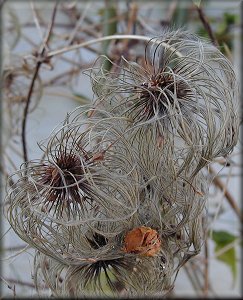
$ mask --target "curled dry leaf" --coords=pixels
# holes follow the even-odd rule
[[[142,226],[129,231],[126,235],[124,241],[125,244],[123,250],[124,251],[128,253],[133,253],[142,255],[147,256],[154,256],[160,251],[161,245],[161,241],[158,234],[156,230],[152,229],[149,227]]]

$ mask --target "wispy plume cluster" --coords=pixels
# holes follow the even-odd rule
[[[107,57],[100,57],[90,72],[93,89],[97,99],[91,106],[80,107],[68,114],[66,118],[41,145],[44,158],[24,163],[19,171],[10,178],[7,193],[9,205],[7,214],[9,222],[20,237],[37,250],[34,265],[34,277],[37,289],[45,282],[55,297],[110,296],[165,296],[173,287],[176,276],[182,265],[191,257],[199,253],[203,242],[205,230],[205,203],[208,192],[208,183],[202,169],[217,157],[229,155],[237,141],[239,123],[237,113],[237,85],[231,64],[215,47],[187,32],[176,31],[165,33],[162,37],[151,40],[146,47],[144,61],[131,63],[122,57],[120,64],[112,64],[112,69],[108,71],[104,68]]]
[[[237,82],[231,64],[217,48],[190,33],[182,31],[169,31],[160,38],[153,38],[146,46],[144,60],[138,63],[128,61],[122,57],[119,65],[114,65],[112,73],[101,67],[106,63],[107,57],[102,57],[97,61],[97,65],[92,68],[90,75],[92,80],[94,93],[98,96],[97,105],[117,115],[124,115],[131,118],[135,129],[140,129],[144,131],[150,130],[155,131],[159,139],[166,135],[166,141],[173,143],[174,151],[179,151],[183,160],[182,165],[184,169],[193,163],[192,176],[216,157],[225,156],[230,153],[238,138],[238,118],[237,114],[238,106],[237,102],[238,94]]]

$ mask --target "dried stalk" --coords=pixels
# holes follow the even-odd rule
[[[204,297],[208,297],[209,285],[209,259],[208,254],[209,256],[208,249],[208,238],[206,238],[204,246],[205,254],[204,271],[204,288],[203,293],[204,291]]]
[[[243,222],[243,217],[242,213],[240,209],[236,203],[235,199],[233,197],[227,189],[223,182],[217,176],[216,172],[211,168],[213,167],[209,167],[209,173],[213,175],[214,176],[213,181],[214,185],[219,188],[223,193],[224,191],[224,195],[227,200],[229,204],[236,214],[241,222]]]
[[[9,278],[5,278],[5,279],[1,277],[0,278],[0,279],[8,285],[8,288],[12,290],[14,288],[10,285],[12,284],[16,285],[20,285],[28,287],[35,289],[35,285],[31,283],[27,282],[14,279]]]
[[[67,46],[61,49],[55,50],[50,52],[46,54],[46,58],[50,58],[54,56],[58,55],[71,51],[76,50],[80,48],[88,46],[92,44],[98,43],[109,40],[120,40],[125,39],[138,40],[148,42],[152,39],[149,37],[138,35],[110,35],[112,36],[107,36],[95,39],[89,41],[74,45],[70,46]],[[161,43],[161,41],[158,43],[163,44],[164,47],[168,47],[172,50],[170,51],[176,51],[177,55],[180,57],[182,57],[181,53],[180,53],[170,45],[169,45],[165,43]]]
[[[45,39],[41,48],[39,52],[39,58],[37,62],[33,76],[30,87],[28,93],[26,103],[24,110],[23,120],[22,125],[22,138],[23,152],[24,160],[27,161],[28,159],[27,149],[26,136],[26,132],[27,116],[31,98],[33,91],[35,82],[38,76],[39,71],[41,66],[44,61],[45,57],[46,47],[50,38],[53,26],[56,13],[57,9],[58,2],[56,2],[53,11],[50,25],[46,35]]]
[[[196,8],[198,12],[199,16],[200,19],[202,23],[210,38],[210,39],[215,46],[218,47],[219,45],[217,40],[209,23],[201,7],[196,5]]]

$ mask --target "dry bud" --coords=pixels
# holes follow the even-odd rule
[[[125,243],[123,250],[124,252],[138,254],[146,256],[153,256],[157,254],[160,250],[161,245],[161,241],[158,234],[156,230],[154,230],[149,227],[142,226],[132,230],[127,233],[124,240],[124,245]]]

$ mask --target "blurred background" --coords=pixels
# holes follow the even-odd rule
[[[160,36],[166,27],[187,29],[212,42],[233,63],[237,77],[240,83],[241,47],[241,1],[215,1],[211,0],[165,1],[117,1],[107,0],[87,1],[58,1],[56,6],[56,1],[1,1],[1,14],[2,52],[1,56],[2,72],[2,110],[1,133],[2,137],[1,184],[2,201],[1,220],[1,297],[34,297],[36,293],[32,279],[33,250],[17,237],[4,217],[4,191],[6,178],[16,170],[26,158],[31,159],[40,158],[42,153],[37,143],[48,137],[52,130],[63,120],[67,113],[79,105],[90,103],[94,99],[90,79],[83,71],[91,67],[100,54],[105,54],[112,60],[118,63],[122,55],[128,60],[138,61],[144,54],[144,42],[126,39],[100,42],[73,50],[73,46],[108,35],[118,34],[141,35],[151,37]],[[223,158],[212,163],[208,175],[211,180],[210,196],[207,203],[208,236],[200,254],[188,262],[180,271],[171,298],[186,297],[241,297],[241,231],[242,215],[240,209],[241,193],[240,189],[242,168],[241,163],[242,140],[226,162]],[[43,53],[52,53],[52,58],[44,57]],[[27,139],[23,141],[23,130]],[[61,49],[65,49],[63,53],[57,53]]]

